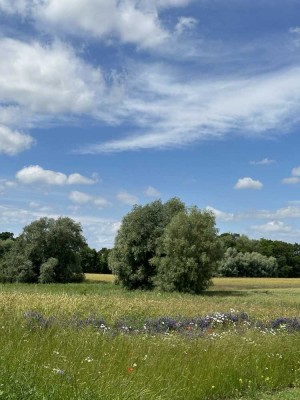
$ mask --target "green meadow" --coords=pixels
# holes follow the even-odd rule
[[[300,330],[289,330],[283,323],[274,330],[268,323],[279,318],[300,319],[300,279],[216,278],[212,287],[200,296],[140,291],[128,292],[113,283],[113,276],[87,274],[85,284],[45,285],[5,284],[0,286],[0,399],[67,400],[111,399],[180,400],[224,399],[295,400],[300,398]],[[212,325],[198,333],[195,327],[188,324],[179,331],[169,329],[162,332],[142,331],[146,320],[156,321],[161,317],[181,321],[207,315],[212,316]],[[222,320],[224,312],[231,315],[247,314],[250,319],[232,322]]]

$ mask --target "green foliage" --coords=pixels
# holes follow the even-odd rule
[[[122,223],[117,235],[114,248],[109,257],[109,266],[112,271],[117,277],[118,281],[125,287],[129,289],[151,289],[153,286],[153,277],[155,274],[155,269],[149,261],[155,256],[158,240],[162,235],[166,226],[177,213],[184,210],[185,206],[179,199],[173,198],[164,204],[159,200],[155,201],[144,206],[134,206],[132,211],[123,218]]]
[[[254,251],[256,244],[256,240],[252,240],[245,235],[241,235],[237,233],[224,233],[219,236],[223,247],[225,251],[229,248],[233,248],[237,250],[239,252],[250,252]]]
[[[0,240],[0,259],[8,252],[9,252],[12,247],[14,243],[15,242],[11,239],[7,239],[5,240]]]
[[[62,282],[79,281],[83,279],[83,275],[80,263],[80,249],[86,245],[82,232],[81,225],[68,218],[61,218],[55,219],[42,218],[33,222],[25,227],[22,233],[13,244],[9,252],[7,252],[0,266],[0,273],[2,281],[38,282],[42,265],[52,258],[56,259],[57,263],[53,268],[53,275],[48,268],[47,275],[45,269],[45,273],[48,277],[51,275],[55,276],[55,282]],[[51,265],[54,265],[52,261]]]
[[[294,244],[284,242],[280,241],[274,241],[266,239],[260,239],[256,244],[256,251],[266,256],[270,256],[275,257],[278,263],[278,276],[283,277],[300,277],[300,245],[296,243]]]
[[[155,286],[161,290],[166,291],[174,291],[195,293],[199,293],[208,287],[211,283],[211,279],[216,267],[217,263],[221,256],[220,246],[217,237],[217,231],[213,214],[207,211],[201,211],[194,207],[189,210],[183,211],[174,216],[165,229],[164,233],[160,239],[156,255],[152,260],[152,264],[156,266],[157,270],[157,274],[154,280]]]
[[[95,249],[92,249],[87,245],[81,249],[80,254],[81,263],[82,269],[84,273],[92,273],[107,274],[111,274],[111,270],[109,269],[108,262],[108,258],[111,250],[107,248],[103,248],[97,252]]]
[[[267,257],[263,255],[256,252],[249,253],[249,252],[244,253],[236,251],[236,248],[228,248],[226,251],[222,261],[220,267],[219,271],[221,275],[229,277],[273,277],[277,276],[278,263],[274,257]]]
[[[14,234],[10,232],[1,232],[0,235],[0,241],[4,241],[10,239],[10,240],[14,240]]]
[[[58,260],[55,258],[49,258],[46,262],[41,265],[39,278],[38,279],[40,283],[53,283],[56,281],[55,276],[55,268],[56,268],[58,264]]]
[[[35,273],[33,269],[33,264],[29,258],[28,253],[24,245],[21,241],[15,241],[8,251],[4,255],[1,261],[0,266],[0,270],[1,282],[33,282],[37,279],[37,275]],[[27,274],[25,273],[26,269],[29,270]],[[28,278],[26,281],[26,277]]]
[[[29,260],[24,260],[24,262],[19,264],[14,277],[16,282],[21,283],[32,283],[36,281],[36,275],[33,270],[33,266],[31,261]]]
[[[99,273],[104,274],[111,274],[112,272],[109,267],[109,262],[108,262],[110,251],[111,253],[111,249],[105,248],[105,247],[98,251]]]
[[[300,277],[300,245],[296,243],[288,243],[281,241],[274,241],[269,239],[251,240],[247,236],[234,233],[224,233],[219,236],[225,252],[229,248],[233,248],[242,253],[250,253],[255,252],[267,257],[274,257],[278,263],[277,274],[280,277]]]
[[[82,271],[85,273],[98,273],[102,272],[100,270],[99,259],[97,251],[95,249],[91,249],[90,247],[86,245],[81,249],[80,254],[81,263]]]

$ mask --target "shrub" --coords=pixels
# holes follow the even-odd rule
[[[58,264],[58,260],[55,258],[49,258],[46,262],[41,265],[40,271],[40,275],[38,279],[40,283],[54,283],[55,281],[55,268],[56,268]]]

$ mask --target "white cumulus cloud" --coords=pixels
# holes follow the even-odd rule
[[[63,185],[86,184],[94,184],[95,182],[94,180],[83,176],[77,173],[72,174],[68,176],[63,173],[50,170],[46,170],[38,165],[34,165],[25,167],[16,173],[16,177],[21,183],[28,184],[35,184],[58,185],[63,186]]]
[[[100,69],[91,67],[75,55],[74,50],[60,42],[56,42],[51,45],[44,46],[37,42],[27,43],[19,40],[7,38],[0,38],[0,102],[16,104],[22,109],[34,115],[47,115],[71,113],[76,114],[93,113],[99,98],[104,89],[104,81]]]
[[[260,189],[264,186],[263,185],[259,180],[255,180],[250,177],[239,178],[238,180],[234,187],[236,189]]]
[[[298,167],[296,167],[292,169],[292,175],[298,177],[300,177],[300,166]]]
[[[85,177],[78,173],[74,173],[69,175],[67,181],[69,185],[73,185],[80,184],[87,185],[94,184],[96,181],[93,179]]]
[[[160,197],[161,195],[161,194],[158,190],[151,186],[149,186],[145,189],[144,193],[146,196],[151,197]]]
[[[159,18],[159,8],[183,6],[189,2],[183,0],[157,1],[152,2],[147,0],[140,1],[136,0],[53,0],[0,0],[0,10],[9,14],[17,13],[24,17],[28,17],[39,27],[52,33],[65,33],[74,35],[87,36],[104,39],[111,38],[115,38],[124,43],[133,43],[143,47],[152,47],[163,42],[169,35],[167,31],[163,27]]]
[[[252,226],[251,229],[261,232],[269,233],[286,232],[290,232],[292,231],[292,227],[289,225],[281,221],[271,221],[265,224]]]
[[[127,205],[134,205],[138,203],[138,198],[134,195],[131,194],[126,191],[120,191],[117,195],[117,199],[121,202]]]
[[[83,192],[76,191],[72,191],[69,196],[70,200],[74,203],[81,205],[86,204],[91,204],[101,209],[108,206],[110,204],[109,203],[106,199],[102,197],[94,196],[87,194]]]
[[[208,206],[207,205],[206,210],[213,212],[216,218],[225,221],[232,221],[235,217],[234,213],[230,213],[222,211],[210,206]]]
[[[69,197],[72,202],[79,204],[85,204],[92,201],[93,197],[85,193],[77,191],[74,191],[70,193]]]
[[[11,155],[15,155],[30,148],[34,142],[33,138],[30,136],[4,126],[0,126],[0,153]]]
[[[282,181],[283,184],[296,184],[300,182],[300,167],[296,167],[292,169],[291,174],[293,176],[286,178],[285,177]]]

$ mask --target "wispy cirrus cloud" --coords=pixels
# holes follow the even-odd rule
[[[197,19],[196,19],[192,17],[180,17],[175,27],[175,32],[180,35],[185,31],[192,30],[198,23]]]
[[[291,220],[300,218],[300,206],[297,201],[293,203],[279,209],[273,210],[262,209],[238,212],[233,212],[223,211],[215,208],[211,206],[207,206],[207,209],[213,212],[220,221],[231,221],[254,220],[263,220],[267,219],[272,220]]]
[[[187,77],[182,67],[170,67],[165,63],[154,63],[141,64],[134,62],[134,67],[130,67],[116,79],[106,80],[100,66],[96,67],[83,60],[71,47],[58,41],[46,45],[33,41],[29,43],[14,39],[2,38],[0,42],[0,102],[8,105],[0,108],[0,124],[11,130],[15,124],[13,115],[17,113],[18,126],[42,125],[45,120],[65,120],[69,116],[91,116],[94,120],[121,126],[125,133],[105,142],[83,145],[77,151],[83,154],[107,153],[147,149],[161,149],[186,146],[196,142],[240,135],[255,137],[264,137],[285,132],[299,120],[300,90],[300,68],[296,65],[266,73],[248,72],[244,77],[239,74],[205,77],[191,75]],[[52,0],[47,4],[60,12],[66,2],[56,3]],[[188,2],[158,4],[154,7],[181,6]],[[15,2],[14,6],[24,10],[24,2]],[[180,21],[185,25],[192,22],[188,19]],[[6,0],[2,0],[2,7],[9,6]],[[24,150],[31,145],[27,144],[19,147]],[[31,140],[22,136],[23,140]]]
[[[271,73],[257,74],[251,77],[243,78],[226,77],[216,80],[187,78],[180,72],[156,65],[148,65],[135,70],[134,80],[129,76],[125,86],[126,96],[120,105],[114,110],[120,119],[134,121],[134,127],[136,133],[106,142],[87,145],[81,148],[79,152],[86,154],[127,151],[132,150],[167,148],[184,146],[196,141],[220,138],[236,135],[243,135],[247,137],[266,137],[274,134],[275,130],[279,134],[286,131],[299,120],[298,108],[300,104],[300,68],[294,67],[279,70]]]
[[[266,158],[263,159],[258,161],[250,161],[250,164],[253,165],[270,165],[276,163],[276,161],[272,159]]]

